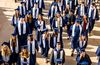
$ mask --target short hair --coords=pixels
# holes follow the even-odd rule
[[[95,6],[95,3],[93,1],[92,5]]]
[[[61,45],[61,42],[57,42],[57,45]]]

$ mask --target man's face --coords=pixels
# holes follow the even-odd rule
[[[58,13],[56,15],[58,19],[60,16],[60,14]]]
[[[57,49],[60,49],[61,47],[61,45],[59,44],[57,44]]]
[[[34,7],[36,7],[36,4],[34,4]]]

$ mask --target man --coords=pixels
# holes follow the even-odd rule
[[[77,9],[76,15],[81,16],[79,17],[83,18],[83,16],[85,16],[87,12],[87,9],[83,1],[81,4],[80,3],[76,9]]]
[[[71,44],[72,52],[71,56],[73,56],[74,51],[76,48],[78,54],[78,52],[77,47],[78,49],[79,44],[78,43],[80,35],[81,37],[82,32],[82,28],[80,24],[80,19],[77,18],[73,26],[72,27],[72,37]]]
[[[94,27],[95,21],[95,20],[99,20],[99,16],[98,11],[96,7],[95,3],[91,3],[93,4],[89,7],[88,12],[89,24],[89,33],[91,36],[91,33]]]
[[[74,11],[72,10],[70,10],[68,15],[66,15],[65,20],[67,28],[67,33],[69,38],[68,39],[72,38],[71,37],[71,26],[74,24],[75,20],[76,16],[75,18]]]
[[[65,52],[63,48],[61,48],[61,43],[59,42],[58,41],[57,46],[52,52],[51,54],[51,58],[50,61],[51,59],[50,64],[53,65],[63,65],[65,62]]]

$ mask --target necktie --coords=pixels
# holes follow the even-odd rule
[[[15,52],[15,47],[13,47],[13,52]]]
[[[57,58],[60,58],[60,51],[58,50],[57,54]]]
[[[37,14],[37,9],[35,9],[35,19]]]
[[[23,23],[21,23],[21,34],[23,34]]]
[[[82,48],[84,44],[84,41],[82,41]]]
[[[32,54],[32,43],[31,41],[30,48],[30,54]]]
[[[22,15],[24,15],[24,10],[22,5]]]

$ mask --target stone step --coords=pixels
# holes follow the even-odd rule
[[[51,4],[53,1],[54,0],[44,0],[44,3]]]
[[[50,11],[45,9],[43,11],[44,13],[48,13]]]
[[[96,6],[100,6],[100,3],[97,3]]]

